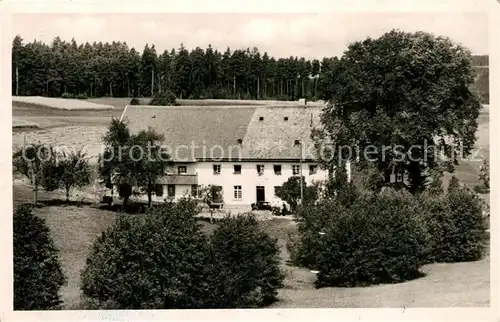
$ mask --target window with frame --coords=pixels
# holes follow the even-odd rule
[[[237,199],[242,199],[242,187],[239,185],[235,185],[234,188],[234,198]]]
[[[263,175],[264,173],[264,165],[260,165],[262,164],[256,166],[258,175]]]
[[[163,185],[159,184],[156,184],[155,187],[155,195],[159,197],[163,196]]]
[[[278,192],[281,187],[282,186],[274,186],[274,196],[277,196],[278,194]]]
[[[167,187],[168,198],[169,197],[175,197],[175,185],[169,184]]]
[[[242,166],[240,165],[234,165],[233,168],[234,172],[232,173],[237,174],[241,174],[241,172]]]
[[[221,171],[221,165],[219,164],[214,164],[213,167],[213,174],[216,175],[220,175]]]
[[[187,173],[187,167],[185,166],[178,166],[178,174],[183,174]]]
[[[281,175],[282,173],[282,166],[280,165],[275,165],[273,166],[275,175]]]
[[[317,172],[317,165],[309,165],[309,174],[312,175],[316,174]]]
[[[292,174],[295,175],[299,175],[300,171],[300,165],[294,165],[296,164],[292,165]]]

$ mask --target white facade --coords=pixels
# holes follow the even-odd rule
[[[327,179],[327,172],[319,168],[317,164],[309,161],[300,163],[299,161],[272,161],[266,160],[261,162],[251,161],[224,161],[220,162],[204,161],[189,163],[176,163],[168,172],[192,181],[185,183],[168,184],[168,182],[161,185],[162,189],[161,195],[153,194],[153,201],[163,201],[167,199],[177,200],[181,198],[192,194],[194,186],[204,186],[213,185],[222,186],[224,203],[225,207],[247,208],[257,201],[257,190],[259,190],[259,200],[270,202],[273,206],[282,207],[283,201],[275,195],[275,187],[281,186],[292,176],[301,174],[300,167],[302,165],[302,173],[308,185],[316,181],[322,181]],[[186,167],[186,173],[179,174],[179,167]],[[138,199],[146,201],[148,195],[141,195]],[[258,165],[263,170],[259,175]],[[214,164],[220,172],[214,171]],[[240,165],[240,171],[235,172],[235,165],[237,170]],[[274,171],[281,167],[281,172]]]

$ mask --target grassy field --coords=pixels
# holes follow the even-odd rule
[[[272,308],[316,308],[387,307],[432,307],[489,306],[489,256],[480,261],[467,263],[443,264],[433,264],[423,267],[422,271],[426,276],[406,283],[357,288],[331,288],[315,289],[313,285],[316,276],[308,270],[287,265],[289,255],[286,249],[287,232],[295,229],[295,224],[292,220],[275,219],[261,222],[263,229],[277,239],[281,250],[282,267],[286,273],[285,287],[279,291],[279,301],[272,305]],[[37,209],[36,213],[47,221],[56,245],[59,249],[64,272],[68,279],[68,283],[61,291],[66,309],[81,309],[79,286],[79,278],[93,242],[100,233],[112,224],[116,217],[116,213],[87,206],[82,207],[70,206],[48,206]],[[215,229],[216,225],[201,221],[205,232],[210,233]],[[24,193],[15,189],[15,195]]]
[[[24,106],[37,108],[42,107],[48,107],[57,109],[68,110],[103,110],[112,109],[113,106],[104,104],[100,104],[88,101],[89,100],[70,99],[58,98],[35,96],[13,96],[12,99],[16,104]]]

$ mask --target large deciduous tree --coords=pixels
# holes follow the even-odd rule
[[[160,178],[165,172],[167,166],[171,165],[171,159],[162,144],[164,140],[164,136],[151,129],[146,131],[142,131],[137,134],[131,134],[127,124],[114,118],[110,123],[108,130],[103,139],[106,148],[99,158],[99,173],[109,188],[117,185],[119,194],[123,199],[123,205],[127,207],[127,201],[133,192],[133,188],[138,188],[147,192],[149,206],[152,202],[152,194],[155,190],[155,186]]]
[[[439,37],[423,32],[410,33],[394,30],[376,39],[368,39],[352,43],[339,61],[334,61],[321,76],[321,98],[328,101],[322,120],[326,139],[335,146],[336,156],[372,164],[383,174],[386,184],[390,181],[390,174],[396,172],[407,174],[407,187],[412,191],[424,190],[428,170],[440,166],[444,160],[449,167],[458,161],[457,146],[464,157],[470,154],[474,144],[478,115],[481,107],[477,95],[470,89],[474,82],[474,74],[469,50],[444,37]],[[339,154],[339,146],[349,146],[352,152],[358,148],[361,153]],[[447,160],[436,157],[435,148],[443,152]],[[371,150],[365,150],[369,145]]]
[[[103,136],[104,149],[103,153],[99,156],[98,169],[99,174],[108,188],[112,188],[116,185],[117,186],[119,195],[123,198],[123,205],[126,206],[129,199],[132,194],[132,188],[135,183],[135,179],[132,175],[132,170],[129,165],[128,160],[128,153],[127,149],[131,136],[130,132],[126,124],[117,119],[113,118],[110,122],[107,133]]]
[[[159,180],[165,173],[166,168],[172,164],[170,157],[167,152],[162,146],[165,137],[151,129],[146,130],[148,131],[142,131],[137,134],[132,136],[130,140],[130,153],[128,154],[131,159],[130,162],[135,179],[138,187],[146,191],[148,198],[148,205],[152,206],[152,195]]]

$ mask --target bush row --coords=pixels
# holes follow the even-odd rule
[[[472,261],[480,259],[487,245],[488,239],[487,228],[482,212],[480,199],[467,188],[454,186],[447,194],[425,194],[412,195],[404,191],[386,190],[381,193],[356,193],[354,198],[349,202],[340,202],[335,198],[325,200],[311,206],[299,208],[297,212],[298,226],[298,236],[289,236],[288,249],[295,264],[319,271],[316,283],[316,287],[331,286],[355,286],[404,281],[418,276],[420,266],[432,262],[451,262]]]
[[[276,299],[277,289],[282,286],[284,277],[279,268],[279,250],[276,242],[261,230],[256,219],[250,215],[223,219],[210,237],[204,234],[195,217],[198,210],[194,204],[187,200],[176,204],[166,204],[150,210],[147,214],[139,216],[123,216],[96,241],[82,273],[82,291],[88,302],[99,308],[144,309],[257,307],[269,304]]]

